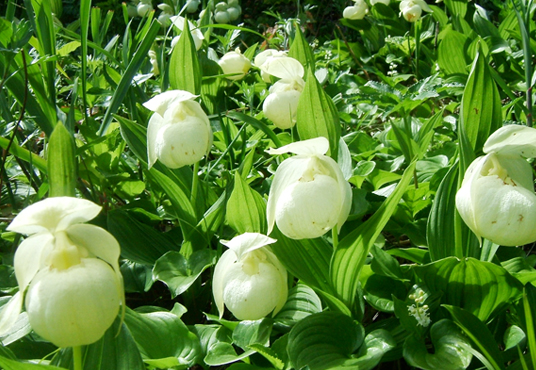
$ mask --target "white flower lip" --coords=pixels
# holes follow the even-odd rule
[[[287,274],[285,269],[267,245],[277,242],[276,240],[258,233],[246,233],[236,237],[229,241],[220,241],[230,249],[223,253],[214,270],[213,283],[213,295],[220,317],[222,318],[225,306],[240,320],[256,320],[266,316],[271,313],[276,314],[285,304],[288,295]]]
[[[243,78],[248,72],[251,67],[251,61],[247,58],[241,53],[239,47],[233,51],[227,52],[218,62],[224,74],[228,74],[227,79],[232,80],[239,80]]]
[[[289,152],[298,155],[284,160],[279,166],[274,176],[268,199],[267,210],[268,234],[270,234],[276,224],[281,232],[286,236],[293,239],[300,239],[320,237],[336,225],[339,232],[350,213],[352,194],[350,184],[345,180],[339,165],[331,158],[324,155],[329,149],[329,141],[323,137],[316,138],[290,144],[278,149],[271,149],[266,152],[273,154],[281,154]]]
[[[17,319],[21,310],[27,288],[26,306],[29,319],[34,330],[44,338],[59,346],[68,346],[89,344],[99,339],[113,322],[121,306],[124,313],[124,297],[123,282],[118,263],[120,252],[119,245],[113,236],[105,230],[97,226],[83,223],[92,219],[100,212],[101,207],[86,200],[69,197],[57,197],[46,199],[28,206],[15,217],[8,230],[30,235],[19,246],[15,253],[14,264],[19,290],[4,307],[0,314],[0,333],[6,333]],[[62,291],[76,291],[85,296],[85,304],[67,303],[62,304]],[[78,319],[72,325],[53,325],[54,320],[61,320],[68,312]],[[101,310],[100,320],[92,320],[88,310]],[[101,297],[106,296],[106,305],[102,306],[98,297],[91,294],[98,291]],[[91,277],[92,281],[99,281],[97,288],[88,290],[91,285],[87,277]],[[47,288],[43,284],[47,281],[56,281]],[[54,280],[58,274],[70,277]],[[86,326],[91,326],[91,330],[76,330]]]
[[[524,157],[536,157],[536,129],[522,126],[511,125],[502,127],[491,135],[484,145],[484,150],[487,154],[474,160],[466,171],[462,184],[456,195],[456,206],[463,220],[479,239],[483,237],[497,244],[508,246],[522,245],[536,241],[536,196],[534,192],[532,169]]]

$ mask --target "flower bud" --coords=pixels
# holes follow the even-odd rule
[[[329,150],[329,141],[323,137],[316,138],[290,144],[281,148],[268,150],[270,154],[282,154],[288,152],[294,153],[299,155],[287,159],[280,164],[275,174],[270,190],[267,207],[268,235],[272,230],[275,224],[284,235],[293,239],[300,239],[320,237],[337,225],[339,231],[348,216],[350,211],[352,195],[349,183],[345,180],[339,165],[331,158],[324,155]]]
[[[230,241],[220,241],[230,249],[223,253],[215,268],[213,282],[213,294],[221,318],[222,317],[225,305],[238,320],[256,320],[264,317],[271,313],[276,314],[284,305],[288,296],[287,272],[267,245],[276,242],[276,240],[257,233],[246,233],[234,238]]]
[[[489,137],[484,146],[484,152],[488,154],[473,161],[466,171],[462,184],[456,195],[456,206],[460,215],[469,228],[476,234],[479,239],[483,237],[497,244],[508,246],[524,245],[536,241],[536,201],[531,165],[521,156],[530,157],[536,157],[536,129],[522,126],[510,125],[501,128]]]
[[[217,23],[221,24],[225,24],[229,23],[230,19],[230,16],[227,10],[216,10],[214,15],[214,19],[216,22]]]
[[[343,12],[343,17],[347,19],[354,20],[358,20],[362,19],[367,15],[369,11],[367,3],[363,0],[355,0],[355,4],[352,6],[346,7]]]
[[[186,10],[188,13],[192,13],[196,12],[199,6],[200,2],[197,0],[191,0],[186,3]]]
[[[145,17],[149,12],[153,10],[153,7],[149,4],[141,2],[140,2],[137,7],[137,10],[138,16],[143,17]]]
[[[157,159],[170,168],[178,168],[196,163],[209,152],[212,144],[212,132],[209,120],[199,104],[193,100],[196,96],[188,92],[180,90],[172,90],[159,94],[148,101],[143,105],[154,112],[149,121],[147,131],[148,165],[150,169]]]
[[[229,7],[227,10],[227,12],[229,16],[230,21],[234,21],[238,19],[241,13],[241,9],[240,6],[235,6],[237,7]]]
[[[241,53],[239,47],[233,51],[226,53],[218,62],[218,63],[222,69],[224,74],[228,74],[230,75],[225,77],[230,80],[238,80],[243,78],[247,73],[251,67],[251,61],[242,54]]]

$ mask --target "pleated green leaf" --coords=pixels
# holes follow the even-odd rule
[[[49,365],[40,365],[28,363],[23,363],[9,359],[0,356],[0,366],[5,370],[65,370],[67,369]]]
[[[426,284],[432,294],[438,292],[443,294],[441,299],[443,303],[460,307],[484,321],[491,319],[509,304],[521,297],[522,288],[521,283],[500,266],[487,262],[480,261],[473,258],[458,259],[453,256],[424,266],[415,266],[415,272]]]
[[[460,128],[465,132],[467,139],[475,153],[481,152],[484,143],[491,133],[492,133],[502,126],[502,122],[501,99],[496,85],[489,69],[488,63],[483,53],[479,52],[476,56],[462,97],[461,114],[461,123]]]
[[[288,53],[288,56],[298,60],[306,69],[311,69],[314,73],[315,67],[315,60],[313,52],[310,46],[307,42],[298,24],[295,29],[295,36]]]
[[[267,230],[266,213],[266,203],[260,194],[251,188],[237,171],[234,180],[234,187],[227,203],[226,219],[229,225],[235,229],[240,234],[247,232],[255,232],[265,234]]]
[[[338,313],[329,311],[309,316],[297,323],[290,332],[287,349],[291,361],[296,369],[300,369],[307,365],[310,370],[321,370],[328,369],[343,365],[349,359],[351,354],[363,343],[364,337],[364,328],[348,316]]]
[[[300,97],[297,110],[297,122],[296,126],[301,140],[305,140],[322,136],[328,138],[330,145],[330,150],[328,154],[336,159],[341,132],[340,123],[338,112],[331,98],[322,88],[311,69],[308,69],[305,87]]]
[[[353,307],[358,285],[358,278],[370,250],[372,246],[395,210],[406,189],[413,177],[413,172],[415,165],[414,161],[405,171],[399,183],[395,189],[373,216],[352,232],[342,239],[334,252],[330,266],[330,280],[338,298],[342,300],[348,307]]]
[[[173,49],[169,64],[169,81],[172,88],[191,92],[193,94],[199,95],[201,91],[202,75],[201,66],[197,56],[197,52],[195,46],[189,27],[189,21],[184,21],[184,28],[178,42]]]
[[[483,356],[478,358],[483,361],[488,369],[499,370],[505,369],[502,354],[499,350],[499,346],[495,341],[493,335],[486,325],[474,315],[462,308],[450,305],[443,305],[443,307],[447,309],[453,318],[453,320],[462,330],[478,349]]]
[[[413,335],[407,337],[404,343],[403,352],[404,359],[411,365],[420,369],[429,370],[459,370],[466,369],[472,361],[471,345],[465,336],[461,333],[459,328],[450,320],[444,319],[433,324],[430,333],[432,343],[434,347],[434,353],[429,353],[426,343],[421,339]]]
[[[75,197],[76,177],[75,144],[72,136],[63,125],[60,121],[56,126],[50,138],[48,149],[47,167],[49,182],[49,197],[68,196]]]
[[[449,28],[445,33],[438,49],[438,63],[442,71],[447,75],[458,74],[467,75],[467,71],[466,68],[469,63],[466,52],[469,44],[469,38],[463,34]]]

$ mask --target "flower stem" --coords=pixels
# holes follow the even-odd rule
[[[199,161],[194,164],[192,180],[191,199],[194,210],[196,209],[196,205],[198,188],[199,178],[198,174],[199,170]]]
[[[74,346],[73,349],[73,356],[74,366],[74,370],[83,370],[82,363],[82,355],[81,346]]]
[[[332,235],[333,249],[335,250],[337,248],[338,244],[338,227],[336,224],[332,229]]]

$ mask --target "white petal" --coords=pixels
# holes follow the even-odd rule
[[[276,58],[286,56],[286,52],[273,49],[268,49],[259,53],[254,59],[254,65],[259,68],[268,60],[273,57]]]
[[[191,92],[180,90],[170,90],[163,93],[157,95],[148,101],[143,104],[143,106],[150,110],[159,114],[163,117],[166,110],[174,105],[183,101],[192,100],[198,96],[190,93]]]
[[[101,207],[90,201],[71,197],[55,197],[42,200],[27,207],[21,211],[7,228],[7,230],[25,234],[32,234],[46,230],[53,231],[58,230],[62,230],[73,224],[89,221],[95,217],[100,213]]]
[[[278,154],[291,153],[302,155],[322,155],[326,153],[329,149],[329,142],[327,138],[323,137],[319,137],[311,139],[292,143],[282,147],[276,149],[272,148],[265,151],[272,155]]]
[[[270,188],[267,206],[267,210],[268,236],[274,228],[276,209],[276,204],[284,189],[296,182],[301,178],[305,170],[306,170],[311,159],[310,157],[296,156],[298,157],[292,157],[287,159],[280,164],[275,174]]]
[[[301,63],[297,60],[293,58],[289,57],[281,57],[277,58],[273,58],[259,68],[269,74],[282,79],[290,79],[303,78],[304,74],[304,68]]]
[[[236,254],[230,249],[223,253],[216,265],[214,271],[212,289],[213,287],[213,294],[214,298],[219,314],[220,319],[223,316],[224,310],[223,292],[224,284],[224,278],[227,271],[237,260]]]
[[[414,2],[415,3],[421,7],[421,8],[427,12],[433,12],[432,10],[424,0],[413,0]]]
[[[223,240],[220,241],[221,243],[231,249],[236,255],[239,261],[244,254],[276,242],[277,240],[269,237],[265,235],[258,233],[245,233],[235,237],[229,241]]]
[[[281,275],[281,279],[286,283],[288,280],[288,274],[286,269],[272,251],[270,247],[266,246],[263,251],[265,252],[268,261],[278,270]],[[279,299],[277,304],[273,312],[273,315],[276,315],[286,303],[288,296],[288,289],[281,288],[279,294]]]
[[[519,125],[508,125],[500,128],[491,135],[486,142],[483,149],[485,153],[497,152],[503,154],[513,154],[522,156],[528,158],[536,158],[536,128]]]
[[[51,233],[45,232],[44,233],[32,235],[23,241],[16,250],[14,258],[14,264],[15,272],[20,291],[24,293],[28,285],[39,270],[44,266],[46,258],[53,249],[55,237]]]
[[[23,293],[19,291],[3,306],[0,312],[0,336],[6,333],[13,325],[17,320],[22,309],[23,297]]]
[[[148,167],[149,169],[153,166],[157,159],[156,148],[156,140],[158,132],[165,124],[164,120],[160,114],[154,113],[151,117],[148,124],[147,131],[147,145]]]

